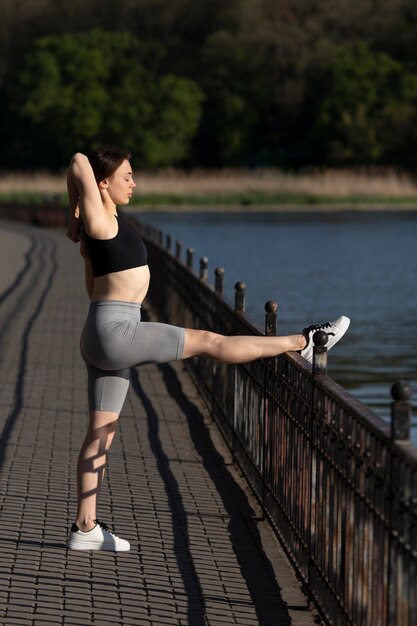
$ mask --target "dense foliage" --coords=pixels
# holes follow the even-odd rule
[[[70,4],[59,0],[2,0],[2,18],[0,25],[0,125],[3,149],[0,158],[0,168],[60,168],[75,150],[87,151],[103,143],[121,144],[132,150],[140,167],[182,166],[265,165],[296,167],[308,165],[370,165],[387,164],[413,168],[417,160],[417,5],[414,0],[207,0],[72,0]]]

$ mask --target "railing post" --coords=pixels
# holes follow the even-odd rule
[[[176,241],[176,250],[175,255],[177,260],[180,260],[181,255],[182,251],[182,241]]]
[[[388,626],[394,626],[399,623],[399,608],[407,604],[407,600],[404,596],[405,590],[398,582],[401,578],[403,563],[398,558],[398,529],[394,527],[395,523],[395,518],[398,514],[394,506],[397,480],[395,458],[392,450],[389,455],[389,480],[388,503],[389,534],[388,571],[388,591],[387,598]],[[411,385],[401,380],[393,384],[391,388],[391,395],[393,399],[391,406],[391,443],[409,440],[411,415],[411,405],[410,401],[412,393]]]
[[[275,336],[277,333],[277,318],[278,304],[274,301],[270,300],[265,303],[265,336]]]
[[[163,232],[160,230],[158,230],[158,243],[161,248],[163,245]]]
[[[410,435],[411,409],[411,405],[410,401],[412,393],[411,385],[401,380],[392,385],[391,390],[391,394],[393,401],[391,404],[391,436],[392,440],[408,440]]]
[[[314,345],[313,350],[313,375],[327,375],[327,349],[326,345],[328,341],[328,334],[324,331],[318,331],[314,333],[313,338]]]
[[[316,331],[313,336],[313,379],[311,383],[311,414],[309,422],[310,452],[310,458],[309,477],[310,475],[308,522],[309,533],[307,541],[308,550],[307,592],[309,606],[313,605],[313,597],[310,591],[310,581],[312,580],[313,558],[312,554],[315,535],[316,520],[315,515],[317,499],[317,456],[315,438],[315,421],[320,409],[320,394],[315,381],[316,376],[327,375],[327,351],[326,344],[328,340],[328,336],[326,332],[322,331]]]
[[[200,274],[199,276],[201,281],[207,281],[208,277],[208,258],[206,257],[201,257],[200,260]]]
[[[193,267],[193,263],[194,249],[192,248],[188,248],[186,252],[186,265],[188,269],[192,271]]]
[[[271,365],[276,359],[266,359],[264,371],[263,406],[263,417],[262,464],[262,500],[261,505],[262,515],[261,519],[264,520],[266,507],[265,502],[267,463],[267,453],[268,443],[273,443],[269,433],[270,421],[268,418],[269,412],[267,388],[268,384],[268,373]],[[265,336],[275,336],[277,332],[277,316],[278,304],[270,299],[265,304]]]
[[[239,281],[235,283],[235,312],[241,313],[245,312],[245,303],[246,289],[246,285],[243,281]]]
[[[236,460],[236,438],[237,412],[239,392],[238,378],[237,377],[238,365],[233,365],[234,388],[233,411],[232,447],[232,460],[234,464]],[[235,313],[243,313],[245,310],[245,296],[246,284],[241,281],[235,283]],[[235,319],[235,327],[237,327],[236,318]]]
[[[172,240],[172,238],[170,234],[167,234],[166,237],[166,248],[169,252],[171,250]]]
[[[215,269],[215,293],[219,295],[223,295],[224,276],[225,272],[224,268],[220,267],[219,267]]]

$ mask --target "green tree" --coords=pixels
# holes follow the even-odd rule
[[[195,82],[186,78],[180,78],[173,75],[165,75],[152,86],[150,97],[152,105],[149,112],[148,132],[143,131],[143,141],[142,146],[138,136],[139,149],[144,159],[149,166],[165,166],[183,162],[189,157],[192,148],[191,141],[197,131],[201,115],[203,98],[202,92]]]
[[[60,167],[74,150],[88,150],[104,143],[124,145],[140,157],[141,166],[154,166],[171,165],[183,162],[188,156],[192,139],[197,130],[201,113],[202,92],[193,81],[173,75],[155,76],[140,63],[140,44],[134,36],[127,33],[111,33],[94,30],[86,33],[47,37],[36,40],[25,60],[13,86],[13,110],[16,121],[16,131],[22,127],[26,130],[23,138],[20,134],[19,141],[24,143],[27,162],[37,166]]]
[[[415,76],[417,72],[417,6],[415,0],[237,0],[122,0],[18,0],[2,0],[2,18],[0,22],[0,131],[5,149],[0,155],[2,167],[60,165],[75,146],[86,149],[105,140],[128,144],[146,165],[182,164],[207,165],[275,165],[293,167],[319,163],[368,163],[415,164]]]
[[[402,64],[383,52],[374,52],[364,43],[358,43],[351,47],[340,47],[335,50],[328,70],[321,80],[322,95],[317,119],[311,134],[311,141],[323,161],[337,164],[374,163],[392,162],[393,157],[398,161],[402,153],[407,152],[410,140],[415,143],[416,138],[417,106],[417,74],[408,71]]]
[[[209,38],[204,48],[201,61],[202,69],[201,81],[207,98],[199,139],[202,153],[201,158],[208,164],[236,165],[249,160],[251,138],[257,114],[253,93],[248,60],[249,51],[237,37],[226,31],[219,31]]]

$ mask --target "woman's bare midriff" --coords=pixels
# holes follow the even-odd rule
[[[129,302],[142,303],[147,293],[150,279],[150,274],[148,266],[143,266],[101,276],[94,279],[94,286],[91,298],[92,301],[107,300],[116,300]]]

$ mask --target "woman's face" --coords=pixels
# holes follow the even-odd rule
[[[113,202],[117,205],[123,205],[128,204],[133,193],[133,189],[137,186],[136,185],[132,177],[132,169],[128,160],[124,160],[123,162],[115,172],[111,178],[106,179],[107,185],[107,190]]]

